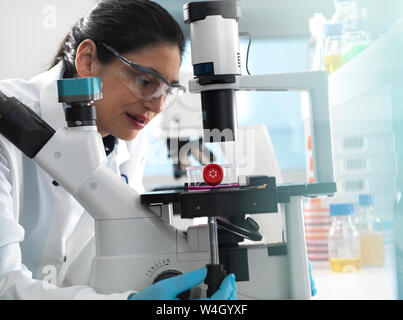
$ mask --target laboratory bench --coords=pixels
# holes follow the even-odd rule
[[[325,262],[317,263],[313,262],[312,265],[313,270],[312,275],[314,279],[317,293],[312,299],[315,300],[393,300],[397,299],[397,288],[396,267],[394,255],[394,245],[385,245],[385,262],[384,266],[374,267],[361,267],[359,271],[348,273],[335,273],[331,271],[329,265]]]

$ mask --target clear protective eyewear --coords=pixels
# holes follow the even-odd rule
[[[132,93],[139,99],[149,102],[162,97],[162,102],[164,110],[173,105],[177,98],[186,91],[186,88],[178,83],[170,83],[158,72],[148,67],[142,66],[122,56],[118,51],[104,43],[100,42],[99,44],[103,46],[121,60],[126,65],[133,69],[121,73],[125,84]]]

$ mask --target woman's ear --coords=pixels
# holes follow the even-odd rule
[[[79,77],[93,77],[99,75],[99,71],[100,63],[97,57],[97,50],[96,45],[94,41],[89,39],[86,39],[80,43],[79,48],[78,46],[75,62],[77,73]]]

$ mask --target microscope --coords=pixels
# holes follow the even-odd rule
[[[315,183],[277,185],[274,177],[252,176],[245,178],[245,183],[230,187],[217,185],[208,189],[191,190],[187,184],[181,189],[157,191],[139,195],[111,170],[106,165],[106,157],[101,137],[97,131],[94,101],[102,97],[100,78],[63,79],[58,81],[59,101],[69,105],[65,110],[67,126],[55,131],[31,110],[15,99],[0,93],[0,133],[33,160],[78,201],[95,219],[96,254],[92,267],[91,286],[99,293],[112,293],[143,289],[158,281],[205,266],[209,269],[205,285],[193,289],[180,298],[189,299],[208,296],[215,291],[226,273],[235,273],[239,299],[309,299],[311,294],[302,209],[302,197],[331,196],[336,192],[333,173],[331,134],[326,72],[312,72],[248,76],[242,76],[239,48],[238,20],[242,15],[239,1],[190,2],[184,6],[185,21],[190,24],[193,66],[195,78],[188,83],[191,91],[201,96],[205,140],[211,142],[231,141],[237,138],[236,100],[235,95],[236,90],[269,91],[307,91],[311,98],[311,127]],[[286,232],[281,243],[252,243],[261,240],[259,227],[249,215],[260,213],[277,213],[280,205],[285,207]],[[208,216],[208,224],[190,226],[185,233],[171,226],[173,214],[178,214],[184,219]],[[244,245],[244,238],[253,242]]]

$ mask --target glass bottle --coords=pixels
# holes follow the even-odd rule
[[[328,240],[328,251],[330,268],[332,272],[340,273],[343,272],[352,272],[359,271],[361,263],[360,235],[352,219],[355,213],[355,208],[353,203],[345,203],[341,204],[331,204],[329,208],[332,221],[332,224],[329,231]]]
[[[324,35],[325,39],[324,52],[324,60],[325,68],[330,75],[332,73],[342,66],[342,60],[343,48],[344,44],[342,32],[342,24],[324,24]]]
[[[374,205],[374,196],[371,194],[359,194],[358,215],[358,223],[360,235],[361,257],[362,266],[384,266],[384,240],[383,223],[381,218],[375,214]]]

